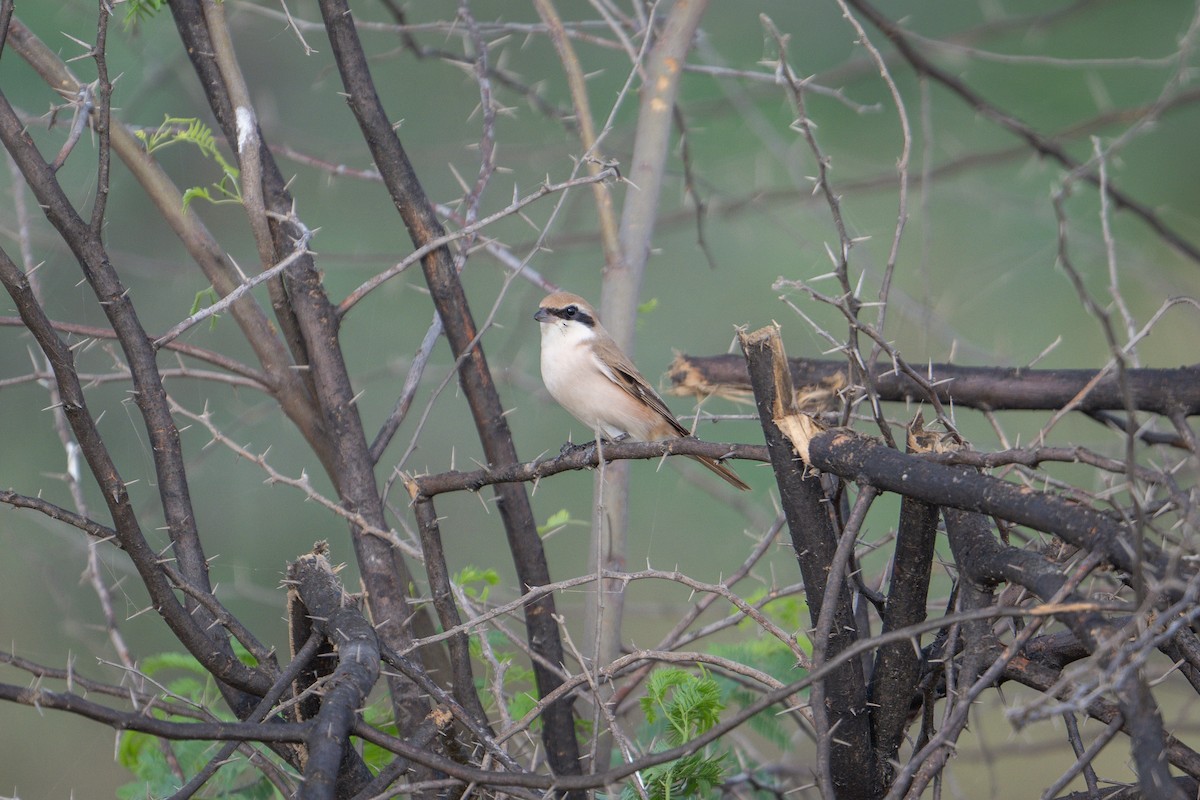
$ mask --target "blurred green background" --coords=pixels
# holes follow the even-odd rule
[[[1039,367],[1102,367],[1109,354],[1103,335],[1057,264],[1057,226],[1050,198],[1065,174],[953,97],[890,60],[914,133],[906,223],[884,333],[910,361],[1021,366],[1056,343]],[[791,355],[819,356],[830,345],[780,299],[783,294],[837,338],[847,330],[838,314],[798,292],[771,288],[776,279],[807,280],[831,271],[826,249],[838,243],[827,205],[812,193],[814,155],[790,125],[796,116],[785,90],[767,83],[687,74],[680,97],[696,188],[708,207],[704,231],[713,264],[701,250],[678,149],[673,156],[642,300],[655,302],[639,319],[636,361],[654,382],[677,351],[709,355],[730,349],[736,327],[780,322]],[[1094,2],[1043,26],[1002,24],[1052,10],[1043,2],[926,1],[886,3],[886,13],[916,33],[940,39],[978,31],[971,43],[986,51],[1030,58],[1014,61],[932,50],[938,62],[996,105],[1047,134],[1158,100],[1181,65],[1172,58],[1198,9],[1183,0]],[[896,225],[901,127],[891,96],[835,2],[713,3],[691,61],[769,73],[779,50],[758,17],[765,13],[788,38],[788,58],[796,73],[844,90],[847,102],[813,93],[806,100],[851,236],[865,238],[852,251],[852,272],[867,300],[877,295]],[[264,484],[264,473],[193,427],[184,433],[192,495],[221,598],[265,639],[284,647],[283,566],[320,539],[330,539],[335,560],[353,560],[344,525],[290,488]],[[80,578],[88,547],[78,533],[26,511],[0,510],[0,639],[21,657],[119,681],[93,592]],[[227,1],[237,47],[267,141],[333,165],[372,167],[349,111],[312,1],[288,4],[314,54],[307,54],[274,2]],[[725,487],[675,461],[634,464],[629,567],[675,568],[710,582],[736,568],[773,514],[773,484],[766,466],[737,466],[756,491],[739,507],[725,504]],[[467,70],[404,51],[395,32],[379,25],[362,33],[379,89],[431,199],[453,206],[478,172],[479,91]],[[588,435],[547,398],[537,373],[538,331],[531,317],[543,290],[518,278],[504,293],[505,269],[478,250],[462,275],[477,321],[496,311],[484,343],[523,459]],[[382,185],[317,169],[278,152],[303,221],[318,232],[312,246],[335,302],[410,251],[407,235]],[[0,704],[0,792],[25,797],[108,796],[130,777],[113,763],[114,733],[67,715]],[[115,158],[105,241],[149,331],[163,331],[185,316],[205,281]],[[433,313],[418,272],[411,270],[371,294],[344,320],[342,342],[360,391],[359,406],[370,439],[390,409]],[[132,27],[122,25],[120,5],[108,39],[114,113],[124,124],[153,128],[169,116],[211,118],[167,11]],[[50,423],[45,389],[20,378],[38,358],[31,338],[0,327],[0,485],[69,506],[63,452]],[[1108,164],[1109,177],[1191,242],[1200,242],[1199,111],[1193,101],[1167,110]],[[480,213],[495,212],[544,181],[565,180],[581,148],[575,135],[499,86],[498,166]],[[319,464],[270,401],[252,391],[182,378],[167,383],[175,399],[195,412],[207,407],[226,434],[291,476],[306,473],[328,495]],[[413,409],[378,470],[440,471],[482,458],[469,415],[451,380],[421,428],[418,421],[453,362],[443,341],[436,350]],[[1140,325],[1170,296],[1198,294],[1200,270],[1125,213],[1110,218],[1122,296]],[[563,287],[598,300],[601,258],[590,191],[571,192],[531,267]],[[162,525],[148,445],[125,383],[91,387],[88,397],[149,532]],[[495,566],[513,596],[513,573],[499,523],[477,496],[438,498],[452,568]],[[100,325],[105,321],[72,259],[26,193],[34,254],[53,318]],[[564,508],[575,521],[546,544],[554,578],[584,572],[593,477],[573,473],[541,482],[532,498],[539,521]],[[559,62],[544,36],[488,33],[491,58],[559,107],[570,103]],[[1110,307],[1109,272],[1096,192],[1079,183],[1068,203],[1070,255],[1100,305]],[[962,757],[964,796],[1028,796],[977,776],[1063,745],[1060,731],[1035,729],[1016,734],[995,716],[983,728],[999,747],[976,774]],[[152,612],[124,558],[102,547],[102,561],[135,653],[172,648],[172,639]],[[66,59],[95,36],[95,3],[19,3],[16,16]],[[10,48],[0,62],[0,88],[30,119],[31,134],[50,157],[66,135],[38,117],[60,100]],[[644,584],[630,588],[627,639],[650,647],[670,627],[689,597],[676,587]],[[1195,362],[1196,310],[1180,306],[1166,314],[1139,350],[1143,365],[1168,367]],[[624,52],[577,39],[596,119],[607,118],[631,68]],[[239,206],[195,207],[242,269],[255,270],[255,252]],[[485,231],[525,257],[558,198],[550,197]],[[90,209],[95,187],[95,143],[86,136],[60,175],[79,207]],[[215,166],[181,145],[161,152],[161,161],[180,186],[217,180]],[[617,109],[602,151],[627,165],[638,108],[634,94]],[[191,329],[185,341],[252,361],[232,322]],[[1050,438],[1119,453],[1120,442],[1095,424],[1067,420]],[[18,254],[12,172],[0,172],[0,236],[8,253]],[[472,2],[479,23],[537,21],[525,2]],[[755,579],[783,585],[798,580],[794,559],[782,543]],[[757,422],[729,421],[699,429],[702,438],[761,442]],[[956,421],[980,450],[1001,444],[992,426],[976,414],[962,413]],[[1046,419],[1040,415],[1005,415],[1002,421],[1009,442],[1026,441]],[[102,342],[77,353],[82,372],[110,373],[115,361]],[[882,538],[893,527],[896,503],[884,498],[872,514],[866,538]],[[409,1],[410,23],[448,19],[452,4]],[[463,53],[462,37],[445,30],[421,30],[421,44]],[[918,183],[922,170],[989,153],[995,158]],[[391,20],[375,2],[356,2],[360,23]],[[1074,157],[1087,158],[1093,145],[1084,134],[1063,141]],[[403,492],[391,491],[396,528],[409,524]],[[1129,129],[1127,119],[1091,131],[1105,143]],[[584,595],[560,597],[559,610],[579,620]],[[704,411],[743,414],[746,409],[713,400]],[[563,3],[564,18],[580,20],[590,7]],[[0,668],[0,680],[25,683],[27,675]],[[868,27],[870,40],[891,58],[883,36]],[[1072,480],[1095,481],[1088,471],[1062,469]],[[87,81],[94,65],[83,59],[72,66]],[[1181,79],[1190,79],[1197,61],[1189,50]],[[890,408],[891,417],[906,421],[916,409]],[[677,414],[691,413],[690,401],[672,399]],[[838,287],[826,279],[813,286],[832,295]],[[94,515],[104,506],[87,482]],[[1049,765],[1047,783],[1067,762]]]

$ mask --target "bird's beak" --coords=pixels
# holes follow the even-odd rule
[[[551,315],[546,308],[542,307],[532,316],[534,320],[539,322],[544,322],[550,319]]]

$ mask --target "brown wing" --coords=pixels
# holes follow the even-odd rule
[[[653,389],[627,357],[610,341],[597,343],[594,358],[601,371],[612,381],[633,397],[644,402],[653,409],[681,436],[687,436],[691,433],[676,419],[657,392]],[[747,491],[751,488],[729,468],[713,459],[702,456],[690,456],[738,489]]]
[[[688,436],[691,432],[678,421],[662,399],[640,373],[630,360],[613,345],[606,342],[597,345],[596,361],[604,374],[617,385],[633,397],[644,402],[663,417],[680,436]]]

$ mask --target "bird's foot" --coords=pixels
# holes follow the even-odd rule
[[[605,437],[581,444],[577,444],[569,441],[562,446],[560,450],[560,456],[567,456],[575,453],[584,452],[594,452],[598,446],[604,444],[621,442],[630,440],[630,434],[626,433],[622,433],[621,435],[613,438]]]
[[[582,452],[595,447],[595,441],[579,444],[568,441],[561,446],[560,453],[561,458],[577,453]]]

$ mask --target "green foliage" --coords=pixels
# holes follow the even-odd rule
[[[196,314],[201,308],[205,308],[215,303],[219,299],[215,291],[210,287],[197,292],[194,298],[193,304],[189,311],[189,316]],[[210,319],[209,324],[210,330],[215,330],[219,314],[214,314]]]
[[[117,753],[117,761],[138,779],[119,788],[116,794],[120,800],[137,800],[148,797],[163,797],[173,795],[182,785],[167,755],[174,760],[185,776],[196,775],[215,755],[221,744],[207,741],[167,741],[146,733],[128,731],[121,733]],[[141,671],[164,687],[168,696],[177,703],[181,701],[211,710],[219,707],[220,696],[208,672],[191,655],[168,651],[148,658],[140,664]],[[196,797],[242,798],[246,800],[262,800],[281,797],[272,785],[241,756],[235,755],[210,778]],[[188,722],[195,720],[155,709],[152,713],[158,719]],[[235,652],[243,662],[254,663],[254,658],[235,642]],[[232,715],[218,714],[221,719],[232,720]],[[262,757],[271,757],[261,751]]]
[[[648,723],[661,726],[665,733],[665,742],[655,747],[659,751],[687,743],[710,729],[717,723],[723,706],[717,684],[703,669],[698,676],[679,668],[663,668],[653,672],[647,682],[646,694],[640,702]],[[673,761],[644,770],[638,776],[646,796],[653,800],[667,800],[707,796],[723,779],[723,754],[713,754],[706,749]],[[636,787],[630,783],[622,790],[622,800],[636,800],[640,796]]]
[[[509,715],[515,719],[519,719],[529,712],[537,703],[536,694],[532,691],[535,681],[533,671],[514,660],[514,654],[505,648],[509,641],[501,632],[494,631],[489,634],[488,641],[492,655],[503,671],[503,691],[508,695],[507,708]],[[484,674],[476,678],[476,685],[486,705],[494,707],[504,698],[496,698],[492,689],[492,684]],[[483,657],[483,646],[478,636],[472,636],[469,641],[470,653],[475,660],[493,668],[492,662]],[[535,720],[532,726],[535,731],[540,725],[540,720]]]
[[[167,6],[168,0],[127,0],[127,6],[123,23],[127,30],[141,22],[150,19],[161,10]]]
[[[363,720],[372,727],[384,733],[399,737],[398,727],[396,726],[390,700],[385,697],[365,708],[363,712]],[[362,746],[362,756],[364,761],[371,770],[376,773],[395,759],[395,754],[372,743],[364,740]]]
[[[641,705],[648,722],[652,724],[662,719],[666,725],[671,746],[678,746],[711,728],[719,720],[719,713],[722,708],[719,689],[715,682],[704,672],[699,678],[684,670],[676,668],[665,668],[654,671],[647,682],[647,693],[641,700]]]
[[[809,606],[802,596],[797,595],[779,597],[769,601],[762,606],[761,611],[784,630],[806,631],[809,620]],[[766,595],[766,590],[762,590],[746,597],[746,601],[752,605],[760,602]],[[811,652],[811,645],[806,638],[802,640],[798,637],[798,641],[807,651]],[[743,627],[756,627],[757,624],[748,619],[741,623]]]
[[[469,564],[452,577],[452,582],[460,587],[466,595],[482,603],[487,601],[491,587],[497,585],[500,580],[499,574],[493,569],[480,569]]]
[[[733,644],[712,645],[708,650],[714,655],[749,665],[783,682],[793,681],[800,677],[794,654],[774,637],[763,637],[755,640]],[[790,734],[783,718],[773,709],[766,709],[750,718],[747,723],[757,733],[780,748],[787,748],[790,743]],[[723,676],[716,676],[716,681],[726,702],[744,708],[758,699],[760,695],[749,690],[737,682]]]
[[[227,161],[220,152],[212,129],[197,119],[172,117],[168,115],[158,129],[151,133],[141,130],[136,132],[137,137],[142,141],[148,154],[153,154],[157,151],[174,144],[183,143],[195,146],[204,157],[215,162],[222,171],[222,178],[208,187],[195,186],[184,191],[183,206],[185,212],[193,199],[202,198],[214,204],[242,202],[238,180],[239,170]]]
[[[545,537],[550,534],[572,522],[570,512],[564,508],[554,513],[547,519],[545,523],[537,527],[538,536]]]

